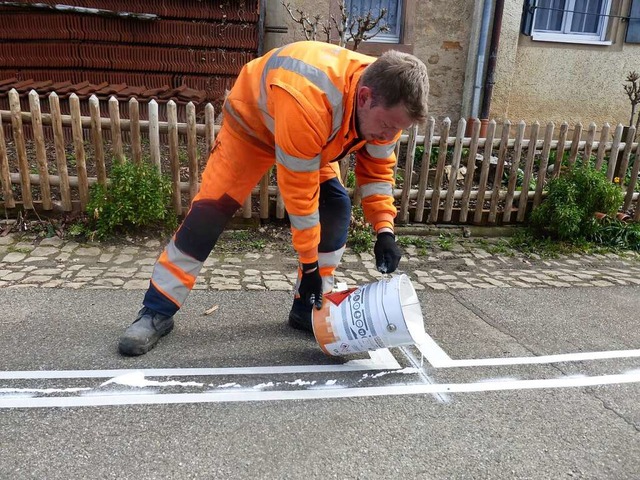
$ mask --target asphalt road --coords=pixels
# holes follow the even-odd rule
[[[445,292],[419,291],[427,331],[436,343],[423,360],[415,347],[390,349],[391,355],[340,359],[326,357],[311,338],[284,325],[291,296],[285,292],[193,292],[177,319],[176,330],[147,355],[136,358],[121,358],[116,351],[117,338],[133,318],[141,299],[140,291],[72,289],[0,289],[2,371],[0,387],[0,479],[184,479],[197,478],[248,479],[354,478],[369,479],[640,479],[640,298],[638,287],[592,288],[554,289],[480,289]],[[62,403],[68,399],[84,406],[42,406],[39,402]],[[212,315],[202,315],[212,305],[220,305]]]

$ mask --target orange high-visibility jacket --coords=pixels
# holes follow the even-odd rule
[[[320,238],[318,207],[319,185],[321,178],[320,169],[356,150],[356,177],[361,190],[364,215],[376,231],[383,227],[393,227],[393,221],[397,212],[393,204],[393,170],[396,160],[394,150],[399,135],[390,143],[365,142],[357,137],[355,107],[358,82],[366,66],[373,62],[374,58],[322,42],[297,42],[272,51],[244,66],[225,103],[225,120],[235,133],[275,154],[278,182],[292,226],[293,244],[302,263],[317,261],[317,248]]]

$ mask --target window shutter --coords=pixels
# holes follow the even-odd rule
[[[630,15],[631,19],[629,21],[627,30],[626,41],[628,43],[640,43],[640,0],[633,0],[630,11]]]
[[[521,33],[527,36],[531,36],[533,23],[534,11],[534,7],[537,0],[524,0],[521,27]]]

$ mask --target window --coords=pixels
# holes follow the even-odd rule
[[[531,0],[525,3],[525,18],[523,24],[524,28],[529,30],[533,40],[550,41],[573,43],[610,44],[606,39],[608,19],[611,7],[611,0]]]
[[[375,19],[382,9],[386,9],[386,14],[381,23],[385,24],[389,27],[389,31],[377,34],[371,41],[381,43],[400,43],[402,36],[402,20],[403,16],[402,7],[402,0],[346,0],[347,11],[351,17],[364,17],[369,11]],[[376,33],[373,29],[370,34]]]

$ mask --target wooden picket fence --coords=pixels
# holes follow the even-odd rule
[[[548,123],[542,133],[540,123],[489,122],[484,133],[477,119],[469,127],[464,119],[459,120],[455,136],[451,136],[451,121],[447,118],[442,121],[435,136],[437,122],[431,117],[422,136],[416,127],[401,138],[396,148],[399,159],[397,176],[403,179],[394,191],[398,206],[397,223],[507,224],[524,222],[528,212],[545,197],[544,187],[550,178],[561,173],[563,161],[567,168],[588,163],[582,159],[592,159],[596,168],[605,168],[610,181],[616,181],[627,192],[621,209],[640,221],[640,196],[637,192],[640,154],[634,127],[629,127],[625,139],[622,125],[617,125],[613,132],[607,123],[602,126],[596,139],[597,126],[592,122],[584,132],[581,124],[574,125],[570,139],[568,123],[562,123],[557,132],[554,123]],[[134,98],[128,102],[129,119],[120,118],[121,105],[115,97],[109,98],[109,117],[101,117],[98,97],[89,98],[89,117],[80,113],[80,100],[74,93],[68,97],[70,115],[61,115],[60,98],[53,92],[48,97],[48,113],[42,113],[38,92],[29,92],[29,111],[22,111],[17,90],[9,92],[10,111],[0,111],[3,126],[0,130],[0,176],[4,207],[66,212],[86,208],[92,183],[107,184],[109,165],[116,161],[150,162],[172,179],[172,209],[182,215],[197,192],[202,169],[219,129],[212,104],[205,105],[199,122],[194,103],[186,104],[187,123],[177,122],[177,105],[172,101],[167,102],[167,119],[160,122],[156,100],[148,103],[148,120],[140,120],[138,101]],[[246,218],[285,218],[285,207],[273,176],[270,171],[253,190],[239,214]],[[355,204],[360,204],[358,189],[349,185],[350,160],[341,160],[342,175]],[[29,127],[32,140],[28,149],[24,129]],[[72,148],[65,144],[70,130]],[[76,175],[69,174],[71,159]],[[416,158],[416,147],[422,147],[422,153]],[[53,148],[46,143],[52,137]],[[536,188],[528,190],[532,180]]]

